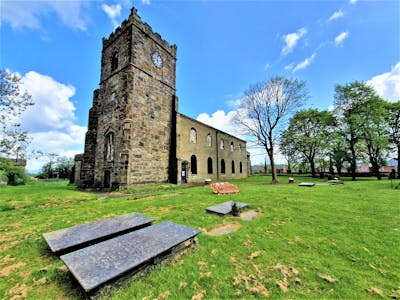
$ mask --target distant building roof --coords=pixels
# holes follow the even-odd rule
[[[251,166],[253,172],[257,172],[264,171],[264,167],[262,166],[254,165],[256,166]]]

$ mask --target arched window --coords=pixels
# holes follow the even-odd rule
[[[243,151],[242,150],[242,147],[240,143],[238,146],[239,152]]]
[[[114,156],[114,133],[111,132],[106,135],[105,144],[105,153],[106,161],[112,161]]]
[[[197,174],[197,159],[195,155],[192,155],[191,158],[191,174]]]
[[[225,162],[223,158],[221,161],[221,174],[225,174]]]
[[[234,151],[234,144],[235,143],[231,142],[230,147],[230,151]]]
[[[231,171],[233,175],[235,172],[235,164],[233,160],[232,159],[231,166]]]
[[[190,131],[190,143],[196,143],[197,141],[197,133],[195,128],[191,128]]]
[[[111,59],[111,71],[113,71],[117,69],[118,67],[118,53],[116,52],[114,52]]]
[[[224,149],[224,141],[222,138],[220,141],[220,149]]]
[[[211,135],[212,134],[208,133],[206,142],[207,144],[207,146],[211,147],[212,143],[212,140]]]
[[[207,166],[208,174],[212,174],[213,172],[213,168],[212,159],[210,156],[207,161]]]
[[[243,170],[242,166],[242,162],[240,162],[239,167],[240,174],[242,174]]]

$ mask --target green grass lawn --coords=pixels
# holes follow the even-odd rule
[[[299,181],[314,181],[322,184],[327,180],[296,177],[296,184],[288,185],[286,177],[280,177],[281,185],[269,185],[271,178],[264,176],[254,176],[243,180],[233,181],[240,189],[240,194],[220,196],[213,195],[210,188],[167,185],[140,185],[129,191],[125,197],[104,199],[103,195],[79,191],[65,182],[38,182],[16,187],[0,187],[0,298],[57,299],[77,299],[83,296],[59,259],[50,253],[42,236],[43,233],[129,212],[138,212],[154,219],[156,223],[168,220],[205,231],[226,224],[235,224],[240,228],[235,232],[220,236],[213,236],[203,233],[198,236],[199,242],[193,249],[130,280],[125,281],[109,291],[105,297],[116,299],[189,299],[195,296],[199,299],[244,298],[266,297],[291,299],[302,298],[341,298],[352,299],[400,297],[400,190],[391,189],[390,180],[360,179],[355,182],[347,181],[340,186],[297,187]],[[231,200],[249,203],[250,210],[257,209],[260,213],[256,218],[248,222],[232,216],[221,216],[205,213],[205,207]]]

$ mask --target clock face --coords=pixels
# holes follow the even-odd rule
[[[158,52],[154,52],[152,55],[152,60],[155,66],[159,68],[161,68],[163,66],[163,62],[161,57]]]

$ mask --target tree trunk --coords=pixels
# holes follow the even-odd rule
[[[356,156],[354,146],[352,142],[350,148],[352,157],[351,158],[350,167],[352,175],[352,181],[355,181],[356,179]]]
[[[397,178],[400,179],[400,145],[397,145]]]
[[[371,162],[373,172],[379,181],[380,180],[382,179],[381,176],[380,171],[379,173],[379,168],[380,168],[377,162],[376,161],[372,161],[374,162]]]
[[[267,149],[267,153],[269,157],[271,165],[272,181],[272,182],[270,183],[275,184],[279,183],[277,179],[277,175],[276,171],[274,158],[273,153],[273,149],[271,148],[272,149]]]
[[[342,176],[342,167],[340,166],[336,166],[337,171],[339,176]]]
[[[329,156],[329,172],[332,176],[334,173],[333,162],[331,156]]]
[[[309,160],[312,174],[312,178],[316,178],[317,176],[316,177],[315,165],[314,160],[311,159]]]

